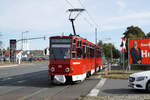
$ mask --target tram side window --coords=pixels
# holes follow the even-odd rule
[[[92,47],[92,54],[91,55],[93,59],[94,57],[94,47]]]
[[[86,44],[87,43],[83,42],[83,58],[86,58]]]
[[[97,47],[97,50],[96,57],[99,58],[99,49]]]
[[[76,58],[76,40],[74,38],[72,46],[72,58]]]
[[[102,57],[102,49],[100,49],[100,57]]]
[[[98,58],[102,57],[102,54],[101,49],[97,49],[97,56]]]
[[[77,41],[77,58],[81,58],[82,56],[82,52],[81,41],[79,41],[81,40]]]
[[[92,58],[92,48],[90,44],[90,58]]]
[[[94,48],[91,44],[90,49],[90,58],[93,58],[94,56]]]
[[[87,49],[86,55],[88,59],[90,56],[89,44],[87,44],[86,51]]]
[[[79,39],[77,42],[77,48],[81,48],[81,41]]]

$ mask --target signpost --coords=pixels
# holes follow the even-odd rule
[[[123,57],[123,71],[125,68],[125,52],[127,52],[126,47],[126,42],[127,38],[122,37],[122,41],[123,45],[122,49]]]

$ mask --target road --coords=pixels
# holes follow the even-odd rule
[[[29,64],[12,67],[6,68],[0,68],[0,100],[61,100],[76,100],[79,96],[88,94],[90,91],[100,80],[94,76],[91,77],[87,79],[83,82],[76,84],[55,85],[50,84],[50,82],[48,79],[48,70],[47,72],[48,67],[48,63],[35,63],[33,64]]]
[[[143,90],[139,90],[133,89],[128,87],[128,80],[114,79],[107,79],[103,87],[100,89],[99,96],[105,96],[103,95],[108,96],[116,96],[120,95],[118,96],[123,95],[137,95],[146,94],[150,94],[148,93],[147,92]]]

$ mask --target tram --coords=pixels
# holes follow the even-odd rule
[[[56,82],[63,83],[73,81],[71,82],[81,81],[85,80],[85,79],[96,72],[100,71],[100,70],[102,67],[102,47],[98,46],[79,36],[71,35],[69,36],[56,36],[50,37],[50,56],[49,63],[50,61],[48,68],[49,66],[49,70],[48,70],[50,78],[49,78],[52,82]]]

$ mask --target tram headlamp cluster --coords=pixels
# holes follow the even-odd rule
[[[53,67],[51,67],[51,72],[54,72],[55,70],[55,68]]]
[[[65,67],[65,71],[68,72],[71,70],[67,67],[66,69]]]

